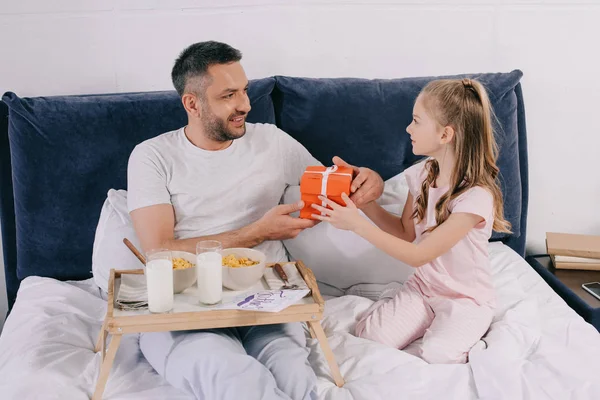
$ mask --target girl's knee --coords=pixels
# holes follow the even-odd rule
[[[373,313],[365,314],[357,323],[355,329],[355,336],[375,341],[380,341],[378,338],[377,332],[379,332],[384,328],[379,324],[374,323],[373,318]]]
[[[374,340],[369,333],[369,331],[381,329],[382,321],[382,307],[391,299],[380,299],[372,304],[362,315],[356,325],[355,330],[355,336],[369,339]]]
[[[399,331],[389,324],[381,323],[376,323],[371,316],[370,316],[358,322],[355,329],[355,336],[377,342],[398,349],[400,349],[408,345],[414,338],[405,336],[404,332]]]

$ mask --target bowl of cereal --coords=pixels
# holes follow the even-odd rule
[[[222,274],[223,286],[232,290],[244,290],[256,284],[263,276],[266,266],[266,255],[258,250],[247,248],[228,248],[221,251],[223,262]]]
[[[196,265],[196,256],[195,254],[183,251],[171,251],[173,263],[173,289],[174,293],[180,293],[195,284],[197,277],[195,263]]]

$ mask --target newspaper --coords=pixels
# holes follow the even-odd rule
[[[247,293],[236,297],[229,301],[223,303],[214,308],[224,310],[242,310],[251,311],[274,312],[278,312],[297,302],[310,293],[307,288],[302,290],[265,290],[252,293]]]
[[[290,285],[296,285],[300,289],[308,289],[308,287],[298,270],[295,263],[284,263],[280,264],[282,268],[288,277],[288,281]],[[263,277],[266,282],[268,287],[273,290],[279,289],[283,289],[284,283],[283,281],[275,271],[273,268],[270,267],[265,270]]]
[[[145,275],[131,274],[123,274],[121,277],[121,283],[118,289],[115,301],[117,307],[122,310],[130,310],[147,309],[148,305],[146,279]]]

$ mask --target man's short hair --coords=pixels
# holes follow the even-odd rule
[[[181,97],[185,92],[186,85],[192,78],[200,78],[204,76],[211,65],[220,64],[225,64],[240,61],[242,56],[240,51],[224,43],[213,41],[206,41],[193,44],[188,47],[180,54],[175,63],[171,74],[173,85]]]

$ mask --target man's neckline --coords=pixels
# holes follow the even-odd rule
[[[207,156],[216,157],[229,154],[234,150],[236,146],[238,141],[243,138],[233,140],[231,144],[226,148],[219,150],[209,150],[201,148],[195,145],[190,141],[185,132],[185,126],[180,129],[179,135],[180,134],[186,148],[187,149],[197,154],[201,154]]]

